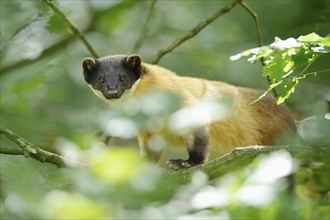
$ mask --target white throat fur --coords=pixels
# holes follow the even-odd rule
[[[132,97],[132,96],[141,80],[141,78],[138,79],[138,80],[134,82],[130,89],[125,90],[125,91],[122,96],[118,99],[106,99],[102,93],[98,90],[95,90],[90,84],[89,86],[96,95],[96,96],[100,98],[104,101],[110,104],[114,104],[115,103],[124,101]]]

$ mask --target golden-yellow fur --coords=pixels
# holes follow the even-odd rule
[[[277,136],[294,130],[294,123],[285,107],[276,105],[274,98],[270,96],[265,97],[255,104],[250,104],[256,97],[259,92],[258,90],[251,89],[232,86],[226,83],[188,77],[181,77],[166,69],[158,66],[143,63],[143,75],[133,91],[135,95],[146,92],[151,89],[157,89],[178,94],[181,98],[182,106],[194,104],[205,98],[209,98],[217,100],[224,100],[229,99],[233,101],[233,111],[227,118],[221,121],[205,125],[209,135],[208,157],[213,158],[218,157],[227,153],[237,147],[241,147],[255,145],[268,145],[272,143]],[[148,140],[152,134],[146,133],[142,133],[138,136],[141,149],[152,158],[157,160],[160,155],[152,150],[148,144]],[[186,141],[185,137],[174,137],[167,137],[170,141],[175,142],[175,145],[184,146]]]

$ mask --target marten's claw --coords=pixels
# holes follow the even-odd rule
[[[170,160],[165,163],[171,168],[174,169],[189,168],[195,165],[195,164],[188,160],[176,159],[174,160]]]

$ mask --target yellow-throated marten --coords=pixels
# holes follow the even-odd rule
[[[277,105],[273,97],[269,96],[265,97],[255,104],[250,104],[256,97],[259,91],[253,89],[237,87],[221,82],[204,80],[195,78],[178,76],[171,71],[156,65],[147,64],[142,62],[140,56],[136,55],[116,55],[104,57],[98,59],[88,58],[84,59],[82,63],[84,76],[85,80],[90,86],[95,93],[103,99],[110,100],[122,98],[123,94],[128,93],[133,96],[145,92],[151,89],[158,89],[164,91],[176,93],[180,97],[183,106],[194,104],[205,98],[212,98],[219,100],[232,99],[234,103],[234,110],[226,119],[210,123],[195,129],[188,134],[180,137],[174,137],[180,145],[184,145],[188,151],[189,157],[187,160],[179,159],[167,161],[170,166],[176,168],[185,168],[204,163],[209,156],[218,157],[233,150],[234,148],[255,145],[268,145],[272,143],[277,136],[294,130],[295,126],[293,121],[285,107],[281,105]],[[148,144],[148,139],[153,135],[148,132],[143,132],[138,135],[139,142],[141,150],[149,157],[157,160],[160,156],[161,152],[154,151]]]

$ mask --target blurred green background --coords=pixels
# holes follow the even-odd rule
[[[79,151],[84,149],[89,157],[97,154],[91,149],[100,147],[97,134],[103,130],[102,121],[111,117],[112,108],[97,98],[90,90],[83,79],[81,64],[83,58],[92,56],[77,37],[73,35],[63,20],[53,14],[52,10],[43,1],[0,0],[0,40],[1,60],[0,97],[1,125],[14,131],[35,144],[48,150],[61,152],[63,148],[73,149],[73,155],[80,155]],[[6,217],[20,217],[47,218],[52,215],[58,218],[70,218],[64,215],[66,206],[52,208],[44,217],[37,208],[40,201],[59,199],[59,203],[70,204],[74,203],[77,207],[68,206],[74,218],[76,208],[91,210],[91,215],[85,214],[85,218],[134,216],[135,210],[165,218],[170,216],[154,210],[176,193],[168,194],[158,190],[158,184],[141,182],[137,189],[145,187],[149,189],[145,191],[134,190],[128,183],[121,187],[111,183],[106,183],[94,176],[98,180],[91,180],[89,171],[59,171],[51,166],[16,156],[1,155],[1,205],[0,214]],[[256,31],[253,20],[243,8],[238,5],[229,12],[212,23],[196,36],[162,58],[159,64],[179,74],[223,81],[239,86],[264,89],[268,87],[267,81],[262,75],[260,63],[252,64],[243,60],[231,62],[229,57],[247,49],[257,47]],[[140,1],[62,0],[55,3],[78,28],[101,56],[116,54],[131,54],[148,13],[152,1]],[[330,0],[268,0],[262,1],[246,0],[259,16],[264,45],[269,44],[277,37],[284,39],[314,32],[324,37],[330,33]],[[160,48],[165,46],[189,30],[202,20],[226,4],[228,1],[209,1],[156,1],[146,36],[138,52],[146,62],[152,60]],[[301,82],[294,93],[286,103],[299,120],[313,115],[322,116],[329,110],[326,100],[330,101],[330,75],[328,71],[314,77],[310,77]],[[247,207],[238,202],[227,211],[220,207],[229,207],[228,203],[210,208],[187,209],[187,215],[205,209],[206,217],[219,216],[234,220],[238,208]],[[257,206],[242,212],[247,216],[258,218],[268,217],[275,218],[292,209],[279,205],[277,200],[265,215],[262,211],[264,206]],[[325,54],[310,69],[315,71],[330,69],[330,54]],[[126,140],[116,139],[111,141],[112,145],[128,145],[137,150],[137,142],[133,139]],[[312,213],[313,200],[305,200],[293,213],[298,213],[306,207]],[[154,176],[157,168],[152,165],[146,165],[146,177]],[[5,136],[0,136],[0,146],[14,146]],[[241,170],[237,175],[241,178],[234,180],[236,186],[245,181]],[[188,197],[175,195],[177,204],[183,203]],[[94,181],[102,185],[97,193],[92,190]],[[175,202],[163,207],[166,213],[175,207]],[[192,183],[191,188],[207,185],[207,183]],[[327,217],[328,213],[321,211],[315,217]],[[314,217],[307,210],[301,217]],[[131,202],[136,203],[133,197],[138,201],[144,201],[139,204],[121,205]],[[108,192],[101,197],[99,193],[107,188]],[[103,169],[117,166],[105,164]],[[122,157],[126,158],[131,152],[125,152]],[[32,202],[36,207],[27,206],[28,202]],[[101,153],[107,152],[107,148],[102,148]],[[94,204],[94,199],[103,205]],[[111,207],[109,212],[107,204],[108,200]],[[154,194],[150,191],[150,187],[154,187]],[[323,197],[317,192],[317,199]],[[62,191],[50,191],[58,188]],[[279,188],[284,197],[288,198]],[[134,195],[128,195],[132,190]]]

